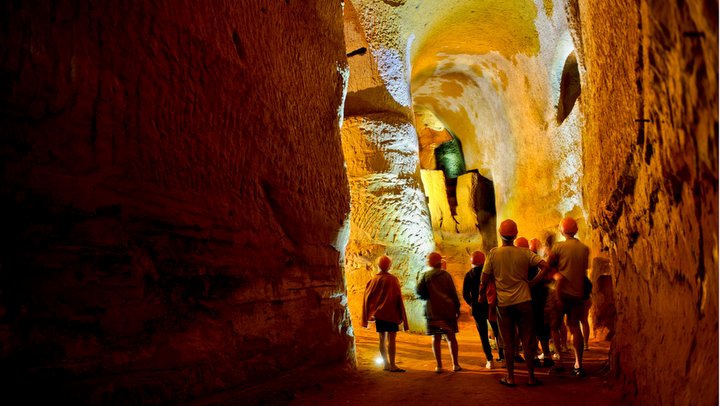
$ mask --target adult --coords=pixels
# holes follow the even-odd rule
[[[403,324],[404,331],[409,331],[409,327],[398,278],[389,273],[391,258],[382,255],[378,261],[379,272],[367,283],[364,295],[362,318],[362,326],[367,328],[369,321],[374,320],[379,339],[379,348],[384,364],[384,370],[392,372],[406,372],[395,364],[396,346],[396,335],[399,330],[399,324]]]
[[[573,350],[575,355],[575,362],[573,370],[573,375],[582,377],[586,375],[582,366],[583,348],[584,342],[580,324],[583,314],[585,303],[585,284],[586,272],[588,268],[590,251],[588,247],[575,237],[578,230],[577,222],[572,217],[565,217],[560,224],[560,231],[566,240],[554,244],[550,252],[549,261],[552,266],[557,268],[559,276],[557,282],[558,305],[560,309],[559,316],[555,318],[554,323],[561,323],[563,315],[567,315],[567,326],[572,335]],[[558,370],[562,370],[562,360],[558,361],[559,366]],[[552,337],[555,342],[559,342],[559,337]],[[553,333],[558,329],[553,328]]]
[[[505,346],[507,375],[500,380],[501,385],[515,387],[514,371],[515,339],[517,327],[525,354],[525,360],[528,372],[527,386],[536,386],[542,384],[534,375],[533,355],[531,345],[533,322],[530,290],[530,286],[538,282],[538,277],[532,281],[527,281],[529,266],[539,266],[545,273],[549,271],[548,265],[541,257],[527,249],[520,248],[513,245],[518,233],[517,225],[512,219],[502,221],[499,230],[502,241],[502,245],[491,250],[485,263],[481,280],[481,284],[487,284],[494,276],[498,299],[499,327]]]
[[[536,341],[539,341],[543,352],[541,357],[536,357],[537,366],[539,366],[542,358],[542,367],[551,367],[555,364],[551,357],[549,348],[550,330],[550,321],[544,317],[544,311],[549,293],[548,283],[552,280],[545,278],[531,288],[531,298],[533,313],[535,340],[533,340],[533,350],[537,351],[537,345]],[[529,250],[539,255],[541,244],[537,238],[533,238],[528,242],[527,247]],[[531,280],[535,278],[540,270],[538,267],[530,267],[528,277]]]
[[[442,257],[438,252],[433,252],[428,257],[428,264],[433,268],[421,276],[416,288],[416,293],[420,299],[426,300],[425,312],[426,320],[426,334],[432,336],[433,353],[436,361],[435,373],[442,373],[441,342],[444,336],[447,340],[453,364],[453,372],[462,370],[458,362],[458,345],[456,337],[458,331],[458,319],[460,312],[460,303],[452,277],[448,272],[442,269]]]
[[[471,306],[471,313],[475,321],[476,327],[478,331],[486,358],[486,363],[485,367],[488,369],[493,369],[493,359],[492,350],[489,339],[488,328],[489,323],[498,346],[498,360],[504,360],[503,352],[498,339],[499,335],[495,312],[495,298],[489,297],[486,293],[479,290],[482,269],[485,261],[485,255],[480,251],[474,251],[471,256],[471,269],[465,274],[463,285],[463,298],[467,304]],[[488,284],[493,284],[492,280]]]

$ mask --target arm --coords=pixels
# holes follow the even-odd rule
[[[462,293],[464,301],[469,305],[472,305],[471,286],[472,279],[470,276],[470,272],[468,272],[465,276],[463,283],[463,288]]]
[[[529,280],[529,286],[532,287],[541,282],[550,272],[551,268],[548,263],[543,260],[537,265],[541,270],[530,282]]]
[[[453,300],[455,307],[456,313],[456,317],[460,317],[460,308],[461,306],[459,298],[457,294],[457,291],[451,276],[448,274],[451,295],[451,299]]]
[[[424,275],[422,275],[421,278],[416,287],[416,295],[422,300],[427,300],[428,298],[428,293]]]
[[[397,299],[399,307],[398,311],[399,310],[401,317],[403,325],[405,331],[409,331],[409,326],[405,308],[399,281],[396,277],[394,280],[394,289],[398,299]]]
[[[371,280],[366,284],[366,288],[364,294],[362,312],[362,316],[361,325],[366,328],[368,327],[369,311],[368,307],[369,303],[370,296],[372,295],[372,290],[371,286],[372,280]]]
[[[490,275],[486,273],[482,273],[481,282],[481,286],[487,286],[487,283],[491,280],[491,276]]]

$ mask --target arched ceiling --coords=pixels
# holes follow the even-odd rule
[[[544,223],[533,220],[532,232],[548,227],[563,215],[581,208],[581,156],[579,130],[581,118],[576,107],[560,126],[556,119],[563,64],[573,47],[567,25],[564,0],[412,0],[402,1],[380,0],[353,0],[381,74],[389,54],[405,65],[405,77],[387,86],[392,90],[405,86],[414,110],[426,115],[428,111],[461,141],[467,169],[477,169],[481,175],[495,182],[498,217],[514,216],[531,209],[540,216],[551,219]],[[438,137],[421,135],[438,133],[437,125],[428,132],[419,127],[424,120],[417,120],[421,154],[433,152],[433,147],[422,142],[436,142]],[[435,160],[421,157],[423,165]]]

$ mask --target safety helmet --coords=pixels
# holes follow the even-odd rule
[[[518,237],[515,241],[515,246],[520,247],[529,248],[529,244],[527,239],[524,237]]]
[[[529,242],[529,249],[534,252],[537,253],[541,246],[541,241],[536,238],[532,238]]]
[[[436,252],[432,252],[432,253],[428,255],[428,264],[433,267],[440,267],[442,259],[442,255]]]
[[[560,223],[560,227],[561,231],[565,234],[572,235],[576,234],[578,230],[578,227],[576,222],[573,218],[569,217],[565,217]]]
[[[471,261],[472,265],[483,265],[485,261],[485,256],[483,252],[479,251],[474,251],[471,256]]]
[[[518,233],[517,225],[514,221],[510,219],[505,219],[501,224],[499,228],[499,232],[501,236],[506,237],[515,237]]]

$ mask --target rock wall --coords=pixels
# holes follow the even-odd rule
[[[3,2],[0,6],[0,138],[2,233],[0,248],[0,376],[5,390],[15,389],[29,402],[61,398],[79,403],[166,403],[253,383],[289,369],[325,363],[345,363],[353,359],[341,263],[350,202],[339,133],[345,69],[341,1],[267,2],[244,0],[233,2],[171,1],[135,2],[121,6],[113,1],[82,1],[69,2]]]
[[[592,228],[594,250],[607,250],[609,254],[617,314],[610,361],[628,399],[637,404],[677,404],[710,405],[718,403],[718,86],[718,9],[717,2],[601,2],[572,0],[568,7],[581,66],[582,108],[587,121],[583,133],[585,199]]]
[[[377,271],[376,262],[378,257],[384,254],[394,259],[391,271],[400,279],[411,330],[424,331],[424,302],[416,300],[414,290],[419,276],[426,268],[426,257],[434,248],[430,219],[420,178],[418,134],[415,129],[403,48],[401,39],[393,34],[386,35],[375,31],[378,26],[391,31],[392,23],[374,25],[372,20],[362,20],[372,14],[371,7],[361,3],[357,7],[346,1],[345,17],[346,49],[350,71],[342,137],[352,200],[350,236],[346,252],[346,276],[350,310],[354,317],[360,317],[365,286]],[[373,36],[367,37],[369,31]]]

